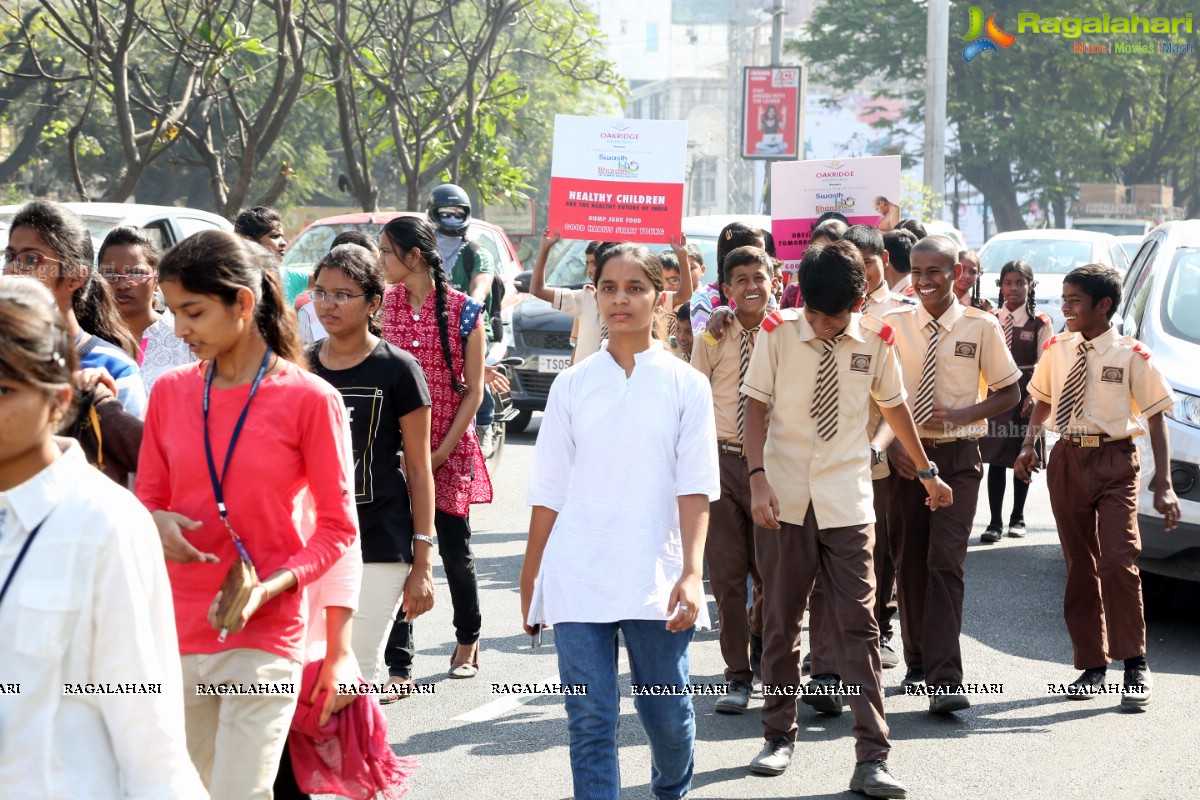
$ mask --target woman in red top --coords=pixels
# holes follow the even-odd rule
[[[425,373],[432,405],[431,440],[435,486],[437,543],[451,594],[457,647],[451,659],[450,678],[472,678],[478,673],[478,642],[481,630],[481,616],[473,552],[470,546],[469,506],[492,501],[492,488],[473,424],[483,393],[485,336],[481,324],[481,305],[449,286],[432,228],[420,217],[397,217],[385,225],[380,240],[381,264],[389,283],[394,284],[385,296],[383,338],[416,357]],[[411,629],[398,620],[385,655],[391,675],[404,675],[411,667]]]
[[[306,623],[301,588],[315,581],[350,547],[358,547],[347,423],[338,391],[303,369],[293,312],[286,306],[271,256],[229,232],[207,231],[190,237],[167,253],[159,265],[160,288],[175,318],[175,330],[201,362],[172,369],[160,377],[146,419],[136,487],[138,497],[154,516],[168,563],[185,686],[185,718],[189,753],[212,795],[223,799],[269,798],[297,697],[285,685],[299,683]],[[243,548],[259,577],[239,618],[219,637],[216,609],[223,578]],[[351,653],[343,653],[326,661],[317,688],[337,695],[337,682],[353,683],[357,672]],[[316,529],[306,543],[298,528],[297,500],[307,487],[316,508]]]

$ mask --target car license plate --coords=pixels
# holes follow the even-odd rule
[[[542,373],[556,373],[561,372],[570,367],[570,356],[539,356],[538,361],[538,371]]]

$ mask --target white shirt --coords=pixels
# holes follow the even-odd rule
[[[150,515],[133,496],[88,465],[77,442],[60,439],[65,451],[54,463],[23,484],[0,494],[0,581],[7,577],[31,530],[42,524],[0,605],[0,707],[0,795],[9,800],[54,800],[69,798],[208,798],[186,750],[181,670],[171,596],[159,535]],[[115,693],[121,688],[152,693]]]
[[[575,346],[575,362],[577,363],[599,351],[602,339],[602,326],[594,287],[586,287],[578,289],[554,289],[554,299],[552,306],[556,309],[579,319],[578,337]]]
[[[547,507],[559,513],[545,549],[528,617],[529,624],[569,622],[611,622],[629,619],[665,620],[674,610],[667,607],[671,591],[684,570],[677,497],[700,494],[714,502],[720,495],[715,426],[710,385],[700,372],[666,352],[659,340],[648,350],[637,354],[631,376],[615,362],[604,343],[598,353],[560,374],[552,386],[537,441],[527,495],[528,505]],[[696,625],[702,629],[710,626],[707,605],[702,601]]]
[[[146,395],[149,396],[154,384],[161,375],[175,367],[191,363],[197,360],[186,342],[174,335],[174,318],[170,311],[164,311],[156,321],[146,328],[143,334],[142,357],[139,368]]]

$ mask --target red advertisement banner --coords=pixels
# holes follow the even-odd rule
[[[799,157],[801,99],[800,90],[802,76],[801,67],[761,68],[745,68],[744,79],[745,84],[742,147],[742,157],[746,159],[794,159]]]
[[[676,183],[616,182],[563,177],[551,177],[548,226],[569,239],[594,239],[608,241],[633,241],[646,244],[665,243],[680,233],[683,203],[683,185]]]

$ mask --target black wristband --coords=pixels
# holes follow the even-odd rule
[[[748,477],[752,477],[756,474],[761,473],[766,473],[765,467],[760,467],[753,469],[749,471]]]

